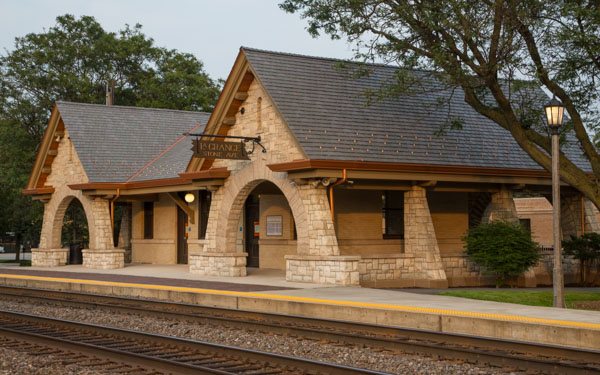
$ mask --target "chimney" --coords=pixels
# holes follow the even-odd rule
[[[115,82],[112,78],[111,80],[106,82],[106,106],[110,106],[114,104],[114,92]]]

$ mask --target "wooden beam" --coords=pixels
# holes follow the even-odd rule
[[[234,117],[225,117],[222,122],[223,125],[232,126],[235,124],[236,120],[236,118]]]
[[[187,203],[181,199],[177,193],[176,193],[170,192],[172,193],[168,193],[169,197],[186,213],[191,224],[195,224],[195,211],[187,205]]]
[[[50,174],[52,170],[50,167],[45,167],[43,168],[42,169],[42,173],[46,174]]]
[[[236,100],[243,101],[247,99],[249,95],[248,94],[247,92],[238,92],[234,95],[234,99]]]
[[[419,182],[419,186],[424,187],[432,187],[436,185],[438,181],[432,180],[424,182],[420,183]]]
[[[47,154],[47,155],[52,156],[56,156],[58,154],[58,150],[56,149],[50,149]]]

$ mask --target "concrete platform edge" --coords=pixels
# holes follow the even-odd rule
[[[127,297],[135,297],[237,309],[359,322],[430,330],[444,332],[482,336],[596,350],[600,350],[600,324],[583,323],[566,321],[561,324],[553,324],[543,323],[544,319],[509,316],[504,319],[491,319],[484,314],[444,311],[436,312],[431,309],[381,305],[341,301],[313,300],[306,298],[255,293],[207,290],[185,290],[192,289],[166,286],[130,284],[87,280],[67,281],[53,281],[48,278],[23,276],[15,277],[11,276],[0,277],[0,285],[79,292]]]

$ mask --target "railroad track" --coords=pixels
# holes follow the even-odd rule
[[[86,324],[0,310],[0,336],[5,340],[16,342],[26,342],[33,345],[80,353],[84,356],[92,356],[100,359],[98,365],[124,364],[154,374],[211,374],[234,375],[316,374],[383,375],[384,373],[331,364],[275,354],[204,342],[96,325]]]
[[[67,292],[8,287],[0,287],[0,297],[22,300],[36,299],[60,305],[75,306],[89,305],[99,309],[206,324],[219,324],[235,328],[302,337],[307,339],[322,340],[345,344],[374,347],[442,358],[524,370],[533,370],[548,374],[600,374],[600,352],[587,350],[465,335],[443,333],[432,331],[412,329],[330,320],[315,319],[296,316],[282,315],[150,300],[145,300]]]

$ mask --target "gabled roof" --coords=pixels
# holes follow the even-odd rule
[[[64,125],[68,132],[90,182],[123,182],[173,178],[179,178],[178,173],[185,172],[185,168],[191,156],[191,142],[186,142],[183,134],[193,131],[201,132],[209,117],[210,113],[135,107],[98,105],[66,102],[57,102],[51,120]],[[48,155],[43,155],[47,148],[41,147],[27,189],[40,188],[38,184],[40,168],[37,164],[43,165]],[[54,134],[46,134],[43,142],[53,142]],[[54,132],[58,126],[49,127],[47,132]]]
[[[508,131],[479,114],[465,102],[462,90],[452,92],[433,79],[425,79],[425,92],[395,99],[386,99],[366,106],[365,89],[377,90],[384,82],[391,80],[399,68],[382,65],[368,65],[372,72],[368,77],[357,79],[336,66],[339,60],[265,51],[242,47],[241,51],[272,99],[309,159],[479,167],[490,168],[543,169],[523,151]],[[574,163],[585,169],[591,169],[578,147],[561,146],[563,150]],[[445,136],[434,135],[448,119],[449,112],[452,117],[462,119],[462,130],[447,129]],[[451,108],[439,105],[438,100],[441,96],[450,98]]]

